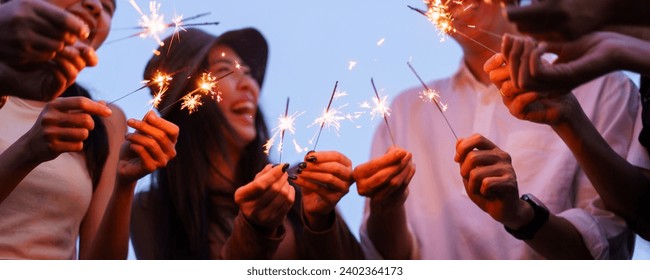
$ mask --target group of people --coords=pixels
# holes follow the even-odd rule
[[[373,138],[371,160],[356,166],[338,151],[309,151],[294,170],[287,164],[271,164],[263,146],[270,136],[258,102],[267,67],[268,45],[262,34],[253,27],[229,31],[218,36],[189,27],[179,43],[168,37],[145,67],[143,78],[150,79],[160,71],[188,79],[175,79],[162,95],[159,113],[149,111],[142,120],[128,119],[116,106],[92,100],[85,89],[74,82],[81,69],[99,63],[95,51],[107,36],[116,0],[0,0],[0,177],[0,259],[126,259],[129,236],[138,259],[471,259],[631,259],[635,234],[650,238],[648,210],[650,158],[647,151],[650,120],[636,86],[621,73],[608,73],[621,68],[647,75],[650,62],[643,53],[650,52],[644,17],[619,16],[631,5],[650,10],[643,0],[600,0],[544,1],[523,7],[509,1],[465,0],[463,5],[450,1],[449,10],[462,18],[461,34],[451,34],[464,51],[459,70],[451,77],[428,83],[451,105],[445,113],[461,139],[430,135],[449,135],[441,115],[419,99],[416,87],[402,93],[392,103],[393,143],[386,127],[379,127]],[[177,101],[195,88],[192,80],[206,71],[219,78],[220,101],[204,96],[202,109],[188,115]],[[358,242],[335,207],[355,183],[360,195],[367,197],[364,219]],[[134,195],[137,180],[153,172],[150,189]],[[617,26],[616,32],[593,31],[614,24],[635,24],[635,28]],[[507,35],[500,39],[465,24]],[[550,51],[557,59],[547,58]]]

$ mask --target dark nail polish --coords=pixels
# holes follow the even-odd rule
[[[317,161],[317,158],[316,157],[312,155],[312,156],[307,157],[306,160],[308,162],[312,162],[312,163]]]
[[[304,169],[308,166],[307,165],[305,162],[301,162],[298,164],[299,168]]]
[[[315,153],[315,150],[311,150],[307,152],[307,156],[308,155],[312,153]]]
[[[287,177],[291,180],[297,180],[298,177],[295,175],[290,175]]]
[[[282,168],[282,172],[285,172],[289,169],[290,165],[289,163],[285,163]]]
[[[299,167],[296,171],[297,174],[301,174],[302,173],[302,169],[300,168]]]

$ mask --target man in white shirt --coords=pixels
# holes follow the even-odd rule
[[[517,32],[502,16],[499,6],[476,0],[464,2],[463,8],[450,3],[451,11],[457,14],[457,32],[450,35],[461,45],[464,55],[459,71],[451,77],[429,83],[429,88],[439,91],[441,98],[448,106],[446,116],[458,136],[466,138],[457,143],[435,105],[423,102],[419,97],[420,87],[405,91],[393,101],[390,122],[398,148],[393,147],[385,126],[379,128],[373,141],[372,160],[355,168],[355,177],[360,194],[369,196],[360,238],[369,258],[474,259],[524,259],[559,258],[627,259],[632,256],[634,236],[623,220],[605,209],[598,195],[568,148],[549,126],[516,120],[502,103],[502,97],[483,69],[484,62],[494,54],[490,49],[500,49],[500,40],[482,30],[500,34]],[[616,73],[597,79],[574,90],[575,95],[593,124],[618,154],[638,167],[649,168],[650,160],[636,139],[640,128],[638,90],[622,74]],[[478,151],[489,159],[483,166],[459,172],[456,144],[461,152]],[[499,186],[513,191],[504,198],[481,192],[480,187],[490,187],[489,177]],[[472,172],[485,172],[486,167],[492,168],[482,182],[465,182]],[[507,207],[504,217],[492,217],[484,212],[494,213],[490,207]],[[413,176],[414,164],[420,170]],[[469,28],[465,25],[473,25],[480,28]],[[470,9],[460,12],[470,4]]]

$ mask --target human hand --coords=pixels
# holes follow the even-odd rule
[[[135,133],[130,133],[125,136],[126,140],[122,146],[120,153],[117,172],[118,180],[122,185],[129,185],[135,182],[139,179],[159,168],[166,166],[169,160],[173,159],[176,155],[175,145],[178,139],[179,129],[176,125],[158,116],[152,112],[148,112],[142,121],[130,119],[126,122],[129,126],[135,129]]]
[[[371,204],[382,206],[402,206],[408,195],[408,185],[416,170],[415,165],[412,161],[412,154],[398,147],[390,147],[384,155],[357,166],[354,170],[354,177],[356,181],[359,194],[370,198]]]
[[[94,129],[94,122],[91,115],[97,115],[105,117],[110,116],[112,112],[105,104],[83,97],[62,97],[48,103],[42,111],[32,128],[24,135],[20,138],[27,141],[32,152],[25,156],[33,157],[34,162],[45,162],[54,159],[64,152],[78,152],[83,150],[83,141],[88,137],[91,130]]]
[[[0,61],[13,66],[45,62],[54,58],[57,52],[61,51],[67,45],[72,45],[79,39],[86,39],[90,33],[89,27],[78,17],[46,1],[36,0],[13,0],[0,5],[0,47]]]
[[[348,193],[350,185],[353,183],[352,168],[352,162],[344,155],[335,151],[316,152],[312,151],[307,154],[297,170],[297,179],[294,180],[295,184],[301,187],[302,193],[302,200],[305,217],[311,228],[316,229],[326,229],[329,225],[328,221],[336,206],[342,197]]]
[[[618,0],[601,0],[597,1],[587,0],[545,0],[543,1],[533,1],[532,5],[522,6],[507,6],[506,11],[507,19],[516,24],[519,31],[525,34],[528,34],[538,39],[547,40],[569,40],[577,38],[589,32],[599,29],[605,25],[609,24],[615,17],[614,11]]]
[[[237,189],[234,195],[235,201],[244,217],[252,224],[267,233],[273,234],[283,223],[295,200],[295,189],[288,182],[288,176],[287,171],[289,164],[280,165],[273,167],[269,164],[263,170],[258,173],[253,181]]]
[[[567,92],[591,80],[615,70],[624,68],[633,62],[626,63],[625,50],[635,44],[646,44],[639,39],[611,32],[594,32],[575,41],[569,42],[548,43],[544,42],[538,44],[529,38],[507,35],[503,37],[502,52],[507,58],[513,82],[519,87],[528,90],[559,91]],[[555,53],[559,57],[552,63],[545,60],[541,56],[547,52]]]
[[[5,63],[0,63],[0,75],[1,95],[12,95],[27,99],[45,101],[50,101],[61,95],[67,87],[74,83],[80,71],[87,66],[93,66],[97,64],[98,60],[94,49],[82,43],[78,42],[71,46],[65,46],[63,50],[59,51],[53,60],[36,65],[20,66],[11,66]]]
[[[510,155],[499,148],[488,139],[478,134],[474,134],[465,139],[459,139],[456,145],[456,154],[454,160],[460,164],[460,172],[467,194],[473,202],[494,219],[511,228],[517,229],[528,222],[528,218],[532,218],[527,211],[532,210],[527,207],[526,202],[519,199],[518,188],[515,171],[512,166]]]
[[[571,92],[561,91],[531,91],[519,88],[511,78],[512,65],[506,64],[506,60],[503,54],[499,53],[487,60],[483,68],[489,75],[490,79],[499,89],[502,96],[502,100],[512,115],[520,119],[543,124],[554,125],[558,124],[571,118],[570,114],[575,111],[579,111],[579,104]],[[519,78],[530,75],[525,71],[519,71]],[[514,57],[512,64],[517,62]]]

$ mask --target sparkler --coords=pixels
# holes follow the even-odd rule
[[[455,18],[451,12],[450,14],[448,5],[451,0],[446,0],[443,4],[443,0],[424,0],[428,7],[426,12],[420,9],[407,5],[407,7],[415,11],[428,18],[435,26],[438,29],[441,43],[442,42],[446,41],[447,36],[454,34],[458,34],[474,42],[484,48],[496,54],[498,52],[493,49],[460,31],[454,27]],[[500,35],[485,30],[472,25],[465,25],[465,26],[485,33],[500,39]],[[456,0],[452,2],[459,5],[463,5],[462,0]],[[472,5],[468,5],[463,11],[464,12]]]
[[[456,140],[458,140],[457,135],[443,112],[446,110],[447,106],[443,104],[440,100],[439,95],[433,90],[429,88],[409,62],[407,62],[408,67],[409,67],[420,82],[425,90],[423,94],[424,97],[436,105],[436,106],[440,112],[451,131]]]
[[[151,102],[157,105],[156,100],[161,98],[157,95],[162,95],[166,90],[169,83],[172,80],[172,76],[176,74],[178,71],[174,73],[170,74],[165,73],[160,71],[156,71],[156,75],[150,80],[143,80],[142,83],[143,85],[137,89],[126,94],[108,103],[108,104],[112,104],[131,95],[132,94],[137,92],[149,86],[156,84],[158,85],[158,92]]]
[[[279,162],[283,162],[281,160],[284,147],[283,147],[285,132],[288,131],[292,134],[296,133],[295,132],[295,122],[296,118],[305,112],[295,112],[289,116],[288,111],[290,98],[287,98],[286,106],[284,115],[278,118],[278,126],[273,129],[274,133],[272,137],[263,145],[266,154],[269,155],[271,149],[274,143],[277,136],[280,135],[280,142],[278,146],[279,156]],[[293,142],[295,147],[298,152],[303,151],[294,138]]]
[[[130,3],[140,15],[139,27],[123,28],[121,29],[136,29],[141,31],[132,35],[106,42],[104,45],[110,44],[115,42],[134,37],[140,37],[144,39],[150,37],[156,41],[158,45],[163,46],[164,44],[160,38],[162,33],[166,30],[173,27],[174,29],[172,37],[180,37],[179,34],[180,30],[185,30],[184,27],[213,25],[218,25],[220,22],[208,22],[187,24],[186,22],[211,14],[209,13],[203,13],[183,19],[183,16],[176,16],[168,23],[164,23],[164,15],[159,14],[161,4],[156,1],[150,1],[149,6],[150,14],[144,14],[142,10],[134,0],[129,0]]]
[[[194,90],[186,94],[174,102],[159,111],[161,114],[165,111],[169,109],[174,105],[179,102],[184,101],[181,105],[181,110],[187,108],[190,114],[196,111],[204,103],[200,100],[202,95],[211,95],[211,98],[219,102],[222,100],[221,97],[220,92],[215,93],[214,88],[219,81],[228,76],[236,72],[233,70],[221,76],[216,78],[212,77],[210,73],[203,73],[201,78],[199,79],[198,84],[199,86]],[[198,92],[203,94],[195,94]]]
[[[341,126],[339,122],[340,118],[337,114],[337,110],[330,110],[332,102],[337,94],[338,81],[336,81],[334,88],[327,106],[323,114],[313,122],[315,123],[313,124],[320,123],[320,127],[315,141],[314,148],[311,150],[316,150],[317,145],[323,128],[327,123],[328,127],[334,125],[337,129]]]
[[[372,100],[375,102],[375,106],[371,112],[373,119],[375,115],[381,114],[384,120],[388,130],[393,146],[396,146],[393,134],[388,122],[387,117],[390,116],[390,108],[386,105],[387,101],[387,96],[380,98],[376,87],[373,78],[371,78],[371,82],[376,98]]]

